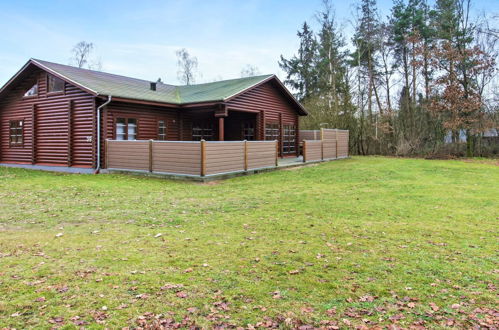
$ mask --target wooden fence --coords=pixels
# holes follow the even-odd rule
[[[325,160],[348,157],[349,130],[327,129],[321,129],[320,131],[316,130],[313,136],[320,135],[320,140],[315,139],[313,140],[309,140],[305,139],[303,142],[303,161],[306,162],[320,161]]]
[[[169,174],[202,177],[230,173],[238,173],[267,168],[274,168],[278,166],[278,156],[279,146],[278,141],[166,141],[144,140],[126,141],[106,140],[105,149],[105,161],[104,168],[114,170],[138,171],[162,174]],[[344,130],[328,129],[323,129],[310,134],[313,139],[303,139],[303,162],[313,162],[348,157],[348,146],[349,132]]]
[[[146,140],[126,141],[106,140],[106,154],[105,167],[109,169],[120,170],[145,171],[154,173],[177,174],[195,176],[208,176],[218,174],[241,172],[278,166],[277,165],[278,150],[277,141],[225,141],[221,142],[213,141],[160,141]]]

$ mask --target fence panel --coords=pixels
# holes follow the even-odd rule
[[[304,140],[303,157],[304,162],[317,161],[318,161],[322,160],[322,140]]]
[[[333,159],[337,158],[337,140],[333,140],[330,139],[326,140],[322,140],[323,146],[323,159]]]
[[[245,164],[244,145],[244,141],[230,142],[232,141],[227,141],[223,142],[206,142],[205,153],[205,175],[234,172],[239,171],[244,171]]]
[[[338,153],[337,157],[339,158],[344,157],[348,157],[349,141],[349,131],[347,130],[339,130],[337,131],[338,141]]]
[[[276,166],[277,150],[276,141],[247,141],[247,169],[253,169]]]
[[[140,170],[149,170],[149,141],[107,141],[107,167],[115,169]]]
[[[306,140],[317,140],[321,139],[321,131],[319,130],[300,130],[299,133],[299,137],[301,141]]]
[[[324,140],[336,140],[337,138],[337,129],[327,129],[323,128],[322,130],[321,128],[321,139]]]
[[[152,168],[153,172],[172,173],[178,174],[197,175],[201,175],[201,143],[195,141],[191,142],[177,141],[154,141],[152,145]]]

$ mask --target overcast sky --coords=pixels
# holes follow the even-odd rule
[[[65,64],[69,63],[72,47],[78,42],[84,40],[95,44],[94,56],[101,60],[103,71],[155,81],[159,76],[167,83],[178,84],[175,50],[185,48],[199,60],[199,71],[203,74],[197,82],[206,82],[239,77],[243,67],[249,64],[258,67],[261,74],[274,73],[283,78],[277,63],[281,54],[289,58],[298,48],[297,32],[304,20],[313,21],[315,13],[321,6],[321,0],[182,0],[156,1],[140,0],[100,1],[66,0],[52,1],[28,0],[20,1],[0,0],[0,86],[16,73],[29,58],[36,58]],[[351,29],[348,21],[354,12],[355,1],[334,0],[336,15],[344,31]],[[476,10],[499,11],[499,1],[475,0]],[[389,13],[392,1],[382,0],[378,5],[385,17]]]

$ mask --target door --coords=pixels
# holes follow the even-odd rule
[[[283,134],[282,145],[283,155],[295,155],[296,153],[296,128],[294,124],[284,124],[283,127]]]

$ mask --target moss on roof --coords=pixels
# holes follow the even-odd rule
[[[34,59],[33,62],[79,85],[100,95],[111,95],[114,97],[175,104],[200,103],[202,102],[223,101],[247,89],[272,77],[274,75],[265,75],[236,79],[226,80],[209,83],[183,86],[177,86],[160,83],[157,84],[157,90],[153,92],[150,88],[151,81],[138,79],[102,72],[78,68],[70,66]]]

